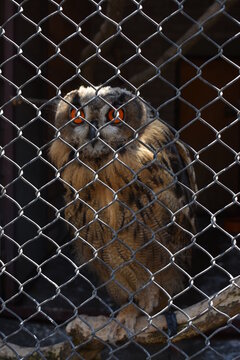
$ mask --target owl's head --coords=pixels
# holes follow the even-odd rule
[[[89,158],[100,157],[122,148],[125,144],[129,144],[138,137],[143,125],[147,123],[148,115],[148,110],[146,105],[137,97],[130,92],[121,88],[101,87],[96,90],[90,87],[81,86],[79,89],[72,91],[66,95],[64,99],[60,101],[56,112],[55,125],[60,130],[61,138],[78,150],[80,154]]]

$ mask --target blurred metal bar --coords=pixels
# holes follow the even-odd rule
[[[6,60],[12,57],[14,53],[13,45],[9,42],[5,41],[3,45],[3,61],[5,61],[4,68],[4,76],[13,83],[14,77],[14,66],[13,61],[7,61]],[[13,3],[8,1],[8,2],[4,4],[4,21],[6,21],[4,29],[8,36],[12,39],[14,39],[14,25],[13,21],[7,21],[9,19],[14,15],[14,8]],[[4,263],[8,263],[15,255],[15,251],[13,243],[6,238],[2,238],[0,244],[0,257]],[[3,196],[1,200],[1,216],[0,221],[7,225],[14,217],[15,211],[13,204],[9,205],[9,201]],[[6,122],[2,118],[1,123],[1,143],[0,145],[10,143],[14,136],[14,130],[10,123]],[[0,166],[1,171],[0,176],[4,184],[8,184],[12,182],[14,178],[14,171],[13,166],[6,167]],[[8,298],[13,295],[15,288],[14,282],[5,278],[1,285],[1,277],[0,282],[4,298]],[[13,87],[4,82],[3,93],[4,104],[5,103],[14,96]],[[13,106],[7,106],[5,110],[3,107],[4,116],[13,121],[14,117],[14,111]],[[14,226],[13,224],[7,227],[6,235],[14,240]],[[12,144],[7,147],[7,155],[10,159],[14,159],[14,145]],[[12,263],[7,266],[7,271],[14,275],[14,263]],[[12,185],[7,191],[8,195],[14,199],[14,188]],[[0,164],[2,163],[2,159],[0,157]]]

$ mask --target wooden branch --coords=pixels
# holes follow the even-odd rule
[[[212,296],[207,300],[202,301],[183,310],[175,312],[178,325],[178,333],[171,340],[174,342],[195,336],[201,332],[205,333],[215,329],[228,322],[229,319],[240,313],[240,276],[233,283],[218,293]],[[100,354],[105,342],[109,342],[109,335],[116,323],[106,316],[98,316],[94,317],[83,315],[68,324],[66,330],[67,334],[71,337],[75,346],[81,346],[79,351],[84,358],[88,360],[95,359],[100,359]],[[136,326],[136,334],[133,341],[146,345],[166,343],[167,339],[167,326],[165,316],[159,315],[148,322],[144,316],[138,318]],[[0,343],[0,359],[15,359],[17,354],[22,357],[32,354],[30,359],[41,359],[40,355],[38,355],[35,348],[22,347],[9,343],[5,345],[1,340]],[[65,360],[70,354],[75,352],[68,341],[45,347],[40,349],[41,353],[48,359],[52,359]],[[117,333],[117,337],[113,340],[115,343],[127,340],[126,333],[121,330]],[[96,334],[95,338],[92,334]]]
[[[0,340],[0,359],[5,359],[3,360],[11,359],[13,360],[17,358],[16,353],[19,357],[24,358],[30,355],[31,355],[30,359],[42,359],[38,353],[36,352],[36,348],[28,347],[23,347],[10,343],[4,346],[4,342]],[[57,344],[41,348],[41,354],[42,354],[48,359],[66,359],[69,354],[71,353],[70,351],[70,347],[69,343],[62,342],[62,343]]]
[[[124,11],[127,0],[109,0],[107,9],[106,14],[107,17],[118,23],[120,22],[123,16]],[[114,27],[113,23],[109,20],[105,19],[99,30],[92,41],[94,44],[99,46],[103,41],[107,39],[114,34],[113,27]],[[81,71],[81,75],[85,77],[88,81],[92,82],[94,78],[94,63],[97,61],[96,56],[94,59],[86,63]],[[81,59],[84,61],[88,59],[91,54],[92,56],[93,50],[93,45],[89,44],[81,53]],[[104,43],[104,49],[105,55],[109,52],[113,45],[113,41]]]
[[[172,338],[173,342],[192,337],[197,335],[201,332],[207,332],[216,328],[224,324],[232,317],[240,313],[240,277],[218,294],[211,296],[209,300],[205,300],[184,309],[184,310],[175,312],[178,325],[178,334]],[[73,337],[74,341],[78,339],[85,341],[91,339],[93,331],[98,338],[107,343],[111,332],[116,323],[105,316],[90,317],[85,315],[70,322],[67,326],[66,330],[69,335]],[[151,323],[148,322],[145,316],[139,317],[135,328],[136,334],[134,341],[144,344],[158,344],[167,342],[167,323],[164,315],[159,315],[151,320]],[[128,340],[125,331],[119,331],[116,338],[112,340],[116,343],[121,341]],[[93,339],[95,347],[100,342]],[[162,334],[163,330],[166,334]]]
[[[0,360],[14,360],[19,357],[34,360],[38,360],[42,359],[42,354],[46,359],[57,360],[66,360],[71,354],[71,360],[79,360],[78,354],[81,354],[82,357],[87,360],[101,360],[100,354],[101,350],[104,346],[99,343],[97,347],[90,342],[78,351],[73,348],[70,344],[71,343],[66,341],[56,344],[40,348],[37,352],[35,347],[24,347],[10,343],[4,344],[4,342],[0,340]]]
[[[213,15],[218,13],[222,6],[218,2],[214,2],[214,4],[210,6],[202,16],[197,20],[197,24],[193,24],[184,34],[181,38],[178,39],[176,45],[172,46],[166,50],[160,58],[156,61],[155,66],[159,67],[164,64],[164,70],[166,71],[167,67],[175,62],[180,57],[173,55],[176,55],[177,46],[184,45],[181,49],[181,54],[185,54],[199,41],[199,37],[193,35],[198,33],[200,26],[204,26],[204,30],[206,30],[213,26],[218,20],[219,18]],[[135,86],[138,87],[155,75],[156,75],[156,69],[152,67],[144,71],[138,73],[130,78],[129,81],[131,83]],[[225,4],[225,10],[229,10],[229,9],[240,0],[228,0]]]

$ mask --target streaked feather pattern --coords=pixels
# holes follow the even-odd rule
[[[69,137],[57,139],[50,148],[50,157],[60,172],[66,188],[65,199],[66,203],[65,216],[68,222],[73,225],[72,230],[79,233],[79,238],[75,243],[75,250],[80,262],[87,262],[105,284],[113,299],[120,304],[126,304],[132,296],[140,308],[149,313],[155,312],[166,306],[169,297],[179,292],[184,288],[187,277],[179,267],[188,272],[191,261],[191,238],[195,231],[195,223],[192,196],[196,190],[196,181],[189,154],[184,145],[175,139],[169,128],[158,119],[145,125],[139,133],[138,137],[129,142],[129,135],[125,140],[126,145],[114,154],[110,152],[98,157],[87,156],[79,150],[74,140],[69,146]],[[140,109],[141,117],[147,116],[147,110]],[[98,256],[95,256],[94,248]]]

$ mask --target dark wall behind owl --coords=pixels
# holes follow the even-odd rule
[[[15,58],[13,64],[18,83],[25,98],[31,97],[51,99],[60,93],[64,95],[69,91],[83,84],[106,84],[127,87],[134,92],[134,87],[130,83],[132,77],[137,75],[140,79],[144,71],[154,67],[158,60],[192,25],[214,2],[209,0],[190,2],[184,1],[184,13],[179,12],[178,4],[169,0],[160,1],[148,0],[143,2],[143,12],[139,11],[139,5],[131,1],[122,1],[110,15],[117,22],[104,29],[106,33],[102,40],[101,52],[96,55],[97,47],[95,43],[108,14],[107,1],[94,3],[88,0],[79,1],[75,0],[59,1],[59,8],[51,2],[37,0],[35,3],[38,10],[33,9],[31,1],[23,4],[23,16],[15,17],[14,24],[16,34],[15,39],[23,51],[22,55]],[[236,76],[237,70],[219,55],[222,50],[225,57],[236,60],[239,56],[236,34],[239,26],[225,15],[218,14],[204,33],[206,35],[197,35],[195,43],[184,56],[179,56],[177,61],[166,62],[166,65],[160,68],[160,76],[153,76],[139,87],[141,96],[159,111],[161,118],[169,124],[180,129],[195,118],[200,116],[198,109],[218,95],[213,86],[223,87]],[[190,138],[186,130],[180,132],[181,138],[197,150],[211,142],[215,134],[205,130],[207,125],[202,122],[196,132],[197,121],[189,127]],[[225,206],[228,200],[227,195],[220,189],[210,192],[205,191],[199,197],[213,211]],[[54,133],[51,127],[44,121],[40,119],[27,127],[31,133],[42,134],[40,137],[47,143]],[[199,73],[194,67],[214,58],[222,64],[218,65],[211,61],[212,67],[206,65],[203,70],[203,80],[208,81],[204,88],[198,85],[191,88],[185,84]],[[52,123],[54,116],[54,107],[47,102],[42,108],[45,119]],[[218,77],[223,73],[233,74],[218,84],[211,76],[212,69],[220,65]],[[229,93],[239,91],[237,81],[224,91],[224,96],[227,91],[227,100],[236,104],[236,99]],[[209,182],[208,175],[204,179],[205,168],[200,166],[198,173],[200,186],[206,186]],[[29,111],[29,117],[25,117],[26,123],[36,112],[31,104],[25,105],[21,107],[21,117],[24,111]],[[224,159],[219,168],[227,166],[230,160],[224,148],[219,157]],[[237,19],[240,15],[239,6],[234,6],[228,12]],[[238,115],[225,102],[224,111],[232,114],[232,119]],[[230,122],[228,114],[221,124],[219,129]],[[186,108],[186,101],[194,106],[191,113]],[[224,183],[236,190],[236,186],[228,181]],[[212,116],[219,114],[213,104]],[[235,127],[229,130],[235,135],[239,129]],[[239,179],[239,169],[233,177]],[[36,25],[26,21],[26,17],[32,20]],[[212,120],[208,117],[206,122],[211,124]],[[212,166],[216,156],[214,155],[211,162]],[[212,151],[206,155],[211,158]],[[219,199],[217,208],[215,198]],[[184,51],[185,44],[180,48]],[[122,28],[116,28],[119,23]],[[209,97],[204,96],[209,91]],[[236,144],[240,139],[235,138]],[[205,162],[207,157],[202,155]],[[19,27],[21,32],[16,31]],[[178,88],[182,89],[180,94]]]
[[[142,2],[144,13],[139,13],[137,3],[130,1],[119,1],[119,6],[125,6],[123,13],[112,13],[112,18],[120,22],[121,28],[117,36],[110,38],[119,29],[114,24],[108,30],[109,39],[101,47],[101,52],[96,58],[96,46],[88,44],[95,40],[107,13],[106,2],[101,2],[102,14],[98,11],[97,5],[88,0],[55,1],[55,4],[46,0],[37,0],[25,2],[21,5],[22,13],[16,4],[11,7],[5,1],[4,16],[14,15],[6,35],[15,42],[16,46],[1,37],[3,53],[1,59],[12,54],[12,60],[2,66],[13,82],[15,86],[1,80],[1,104],[20,94],[31,101],[5,105],[4,110],[12,120],[12,125],[9,121],[2,122],[1,145],[8,143],[7,154],[13,155],[16,166],[6,159],[2,159],[1,174],[3,184],[12,183],[7,189],[8,195],[14,195],[18,204],[24,208],[25,215],[35,223],[30,223],[19,211],[18,205],[9,199],[7,203],[2,203],[2,209],[6,209],[3,221],[6,223],[19,216],[9,231],[24,248],[24,252],[38,264],[48,257],[54,247],[49,237],[61,244],[65,241],[67,233],[62,223],[49,225],[54,220],[56,209],[61,209],[62,203],[58,196],[60,184],[50,183],[54,176],[54,170],[46,162],[49,141],[53,140],[54,130],[52,126],[55,108],[54,103],[47,100],[57,98],[61,91],[62,95],[82,84],[87,86],[90,82],[96,85],[105,83],[112,86],[122,86],[134,90],[129,81],[135,75],[141,76],[146,69],[151,68],[164,53],[193,24],[187,16],[178,11],[178,3],[170,0],[159,1],[149,0]],[[161,118],[171,125],[180,128],[196,116],[196,110],[189,114],[179,97],[177,89],[189,80],[189,76],[195,75],[194,68],[188,63],[198,64],[219,54],[219,46],[238,32],[237,26],[225,16],[218,15],[213,25],[205,33],[214,41],[209,41],[205,36],[198,35],[198,41],[188,51],[185,58],[179,55],[178,61],[161,68],[161,76],[140,85],[141,96],[159,110]],[[186,0],[184,4],[184,11],[195,20],[214,3],[209,0],[194,0]],[[18,257],[11,270],[22,282],[37,269],[31,260]],[[229,201],[227,195],[216,188],[214,192],[203,194],[200,200],[214,212],[216,203],[214,199],[218,198],[217,207],[223,207]],[[190,127],[188,133],[181,132],[181,137],[193,147],[198,146],[201,133],[206,144],[210,141],[212,135],[206,134],[201,128],[194,132]],[[204,99],[205,89],[199,91],[198,85],[190,89],[184,88],[181,95],[189,102]],[[235,61],[240,59],[236,38],[224,46],[224,54]],[[8,243],[4,256],[8,259],[17,255],[17,248]],[[201,167],[198,172],[200,185],[204,187],[209,180],[208,175],[204,179]],[[240,19],[240,7],[236,6],[229,11],[235,18]],[[238,208],[230,211],[232,217],[239,214]],[[219,73],[226,71],[223,58]],[[235,169],[234,179],[239,179],[239,169]],[[2,169],[7,167],[9,173],[6,179]],[[227,178],[227,185],[237,187],[229,180],[233,176]],[[24,170],[23,176],[19,177],[19,166]],[[157,25],[162,22],[161,35]],[[21,128],[20,136],[14,124]],[[240,133],[238,128],[233,130],[235,135]],[[42,200],[36,197],[40,190]],[[39,157],[39,146],[43,152]],[[220,158],[225,159],[224,151]],[[43,234],[39,230],[45,227]],[[239,138],[234,138],[237,145]],[[210,70],[205,78],[209,78]],[[195,102],[196,109],[199,104]]]

